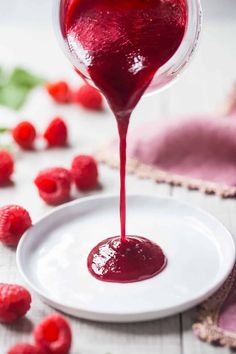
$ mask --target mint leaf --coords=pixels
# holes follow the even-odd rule
[[[4,127],[0,127],[0,134],[3,133],[10,131],[9,130],[9,128]]]
[[[38,85],[42,85],[45,81],[45,80],[35,75],[23,68],[18,67],[13,70],[11,74],[9,75],[0,68],[0,104],[16,110],[18,110],[24,103],[27,97],[29,92]]]
[[[0,89],[0,104],[16,110],[20,108],[23,104],[24,103],[29,92],[29,89],[24,87],[13,85],[15,84],[8,83]]]
[[[18,67],[14,69],[14,70],[10,76],[9,81],[12,84],[30,89],[34,88],[35,87],[44,83],[46,81],[41,78],[22,68]]]

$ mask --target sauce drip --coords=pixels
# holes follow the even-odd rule
[[[126,170],[126,145],[128,128],[131,114],[158,70],[172,57],[179,47],[184,37],[187,21],[187,0],[65,0],[62,11],[62,19],[64,37],[78,67],[82,68],[81,76],[87,75],[105,96],[116,118],[120,140],[120,220],[121,228],[120,237],[110,238],[102,242],[93,249],[88,258],[88,268],[92,275],[101,280],[119,282],[128,282],[137,281],[149,278],[159,273],[166,266],[166,259],[160,247],[143,237],[126,235],[126,186],[125,182]]]

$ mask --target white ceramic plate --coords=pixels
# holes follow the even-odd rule
[[[119,234],[118,196],[99,196],[79,200],[58,208],[38,222],[25,234],[20,243],[17,252],[17,261],[19,269],[25,280],[32,289],[36,291],[45,302],[59,310],[77,317],[100,321],[121,322],[141,321],[154,319],[174,314],[187,309],[201,302],[217,290],[229,274],[233,266],[235,258],[235,246],[232,237],[222,224],[212,216],[197,208],[170,198],[163,198],[147,196],[128,196],[127,234],[146,236],[159,244],[168,258],[168,265],[162,273],[155,277],[141,282],[125,284],[107,283],[99,281],[92,277],[88,271],[86,265],[87,256],[92,247],[105,238]]]

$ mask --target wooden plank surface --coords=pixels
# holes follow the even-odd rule
[[[235,21],[236,7],[236,0],[204,0],[205,19],[204,32],[198,54],[190,67],[177,84],[159,95],[143,99],[136,111],[132,122],[133,126],[143,120],[175,119],[179,115],[195,112],[212,112],[220,106],[235,77],[236,37],[236,25]],[[191,329],[194,314],[194,309],[183,314],[157,321],[138,324],[103,324],[69,318],[73,328],[74,343],[71,354],[210,354],[216,353],[223,354],[229,353],[229,349],[217,348],[201,342],[194,336]],[[52,163],[68,166],[72,156],[77,152],[86,152],[94,150],[100,143],[112,137],[115,131],[115,123],[108,111],[99,117],[74,108],[56,107],[50,104],[46,96],[39,92],[38,96],[32,97],[21,113],[21,117],[32,118],[39,128],[43,128],[53,115],[60,114],[67,118],[73,130],[73,147],[67,151],[54,151],[38,153],[17,154],[17,171],[14,178],[15,186],[0,190],[0,205],[11,203],[19,203],[28,208],[35,221],[49,210],[36,196],[32,181],[38,170]],[[29,11],[33,5],[32,0],[22,0],[20,4],[16,1],[15,14],[10,10],[5,1],[0,1],[0,44],[0,64],[4,61],[11,64],[23,64],[45,74],[46,77],[71,77],[71,68],[57,46],[51,29],[46,26],[46,18],[50,21],[48,2],[36,4],[37,16],[24,22],[21,18],[25,6]],[[206,209],[222,221],[232,233],[236,236],[236,200],[222,200],[214,196],[206,196],[198,192],[190,192],[180,188],[172,188],[162,185],[128,176],[128,192],[142,192],[166,196],[171,195]],[[28,317],[11,326],[0,326],[0,354],[6,354],[9,346],[20,341],[30,341],[32,328],[47,314],[52,313],[52,309],[45,305],[33,293],[33,305]],[[16,268],[14,251],[0,246],[0,282],[23,282]],[[118,190],[118,173],[102,166],[101,171],[101,179],[103,186],[101,193],[110,193]],[[16,117],[0,109],[0,116],[3,122],[12,123]],[[40,28],[34,28],[33,23],[40,18]],[[19,17],[19,27],[13,27]],[[12,17],[9,23],[6,16]]]

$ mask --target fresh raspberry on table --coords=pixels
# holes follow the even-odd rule
[[[69,351],[71,346],[72,338],[71,330],[69,324],[63,316],[56,314],[54,314],[47,317],[35,328],[34,333],[35,343],[47,353],[54,354],[67,354]]]
[[[33,148],[36,137],[36,130],[34,126],[30,122],[26,121],[21,121],[12,131],[12,135],[15,141],[21,148],[26,149],[31,149]]]
[[[0,149],[0,184],[4,184],[8,182],[9,182],[11,176],[14,171],[14,161],[12,155],[6,150],[2,149],[1,151]]]
[[[61,167],[52,168],[46,169],[40,172],[34,181],[34,182],[38,189],[40,197],[49,205],[57,205],[65,202],[70,199],[70,192],[72,180],[70,172],[66,169]]]
[[[52,120],[44,133],[44,137],[50,147],[54,147],[65,146],[67,145],[68,132],[67,127],[64,121],[60,117],[56,117],[56,118]]]
[[[18,344],[17,344],[8,350],[7,354],[47,354],[39,348],[33,345],[26,343],[20,343]]]
[[[22,317],[27,313],[30,308],[31,302],[31,297],[30,293],[26,289],[21,286],[17,285],[6,284],[0,283],[0,322],[7,323],[11,323]]]
[[[0,208],[0,241],[7,246],[16,246],[24,233],[32,224],[31,218],[29,214],[23,207],[16,205],[8,205]]]
[[[71,91],[69,85],[64,81],[57,81],[59,82],[49,83],[46,85],[46,89],[48,93],[53,99],[55,102],[63,104],[66,103],[70,102],[71,96]]]
[[[96,160],[91,156],[85,155],[79,155],[74,158],[72,162],[71,173],[73,178],[76,185],[79,190],[87,190],[95,188],[98,184],[98,169]]]
[[[85,108],[93,110],[102,110],[103,106],[103,101],[102,96],[99,91],[95,88],[87,84],[82,86],[77,90],[73,92],[73,102],[78,103]]]

